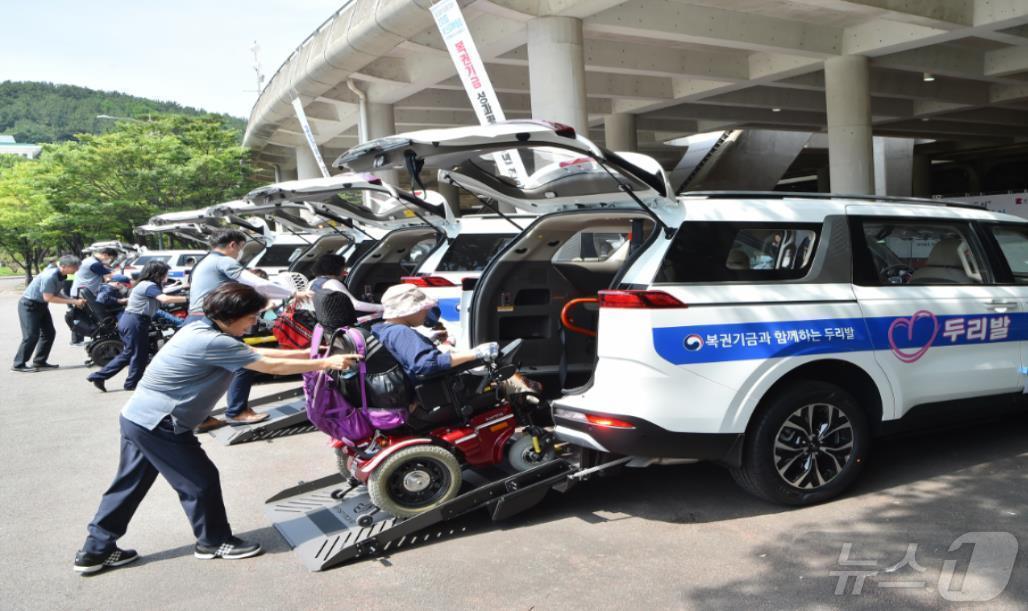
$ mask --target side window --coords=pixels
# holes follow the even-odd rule
[[[658,281],[671,283],[748,282],[767,282],[799,280],[808,274],[821,230],[821,224],[718,222],[687,222],[681,226],[665,256]]]
[[[1012,273],[1015,284],[1028,284],[1028,226],[999,225],[988,228],[994,237]]]
[[[988,271],[983,267],[984,255],[968,223],[927,219],[921,220],[879,218],[861,220],[861,229],[873,268],[873,273],[867,274],[864,284],[883,286],[908,285],[981,285],[989,282]]]
[[[437,238],[427,238],[412,245],[407,253],[399,263],[405,275],[409,275],[414,273],[425,259],[435,248],[437,244]]]
[[[564,262],[578,263],[583,262],[601,262],[610,258],[628,241],[629,232],[596,232],[584,231],[576,234],[566,241],[553,256],[553,262],[557,263]]]

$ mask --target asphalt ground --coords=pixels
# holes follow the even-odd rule
[[[192,533],[172,489],[160,478],[142,504],[121,546],[137,549],[144,557],[133,565],[86,578],[72,572],[72,562],[101,495],[115,473],[118,453],[118,412],[127,397],[123,391],[101,394],[85,381],[84,351],[70,346],[61,308],[53,307],[59,333],[52,358],[62,369],[25,375],[0,370],[0,542],[0,607],[5,609],[274,608],[537,609],[706,608],[876,608],[935,609],[953,606],[999,609],[1025,608],[1028,592],[1028,422],[1026,415],[877,442],[862,478],[846,497],[815,507],[789,510],[751,498],[735,486],[727,472],[715,465],[697,464],[630,470],[579,485],[565,494],[552,493],[541,505],[506,522],[493,524],[477,513],[457,521],[458,536],[319,573],[308,573],[263,516],[263,501],[284,488],[331,473],[335,462],[322,434],[314,433],[229,447],[204,439],[204,446],[221,471],[227,510],[237,535],[262,542],[267,553],[254,559],[205,561],[192,558]],[[12,356],[19,337],[16,281],[0,281],[0,343]],[[866,573],[857,595],[854,574],[839,583],[843,572]],[[915,564],[894,568],[912,548]],[[1011,540],[1021,548],[1008,571]],[[255,397],[282,387],[273,385],[256,388]],[[958,602],[992,595],[988,602]],[[119,376],[108,387],[120,388]]]

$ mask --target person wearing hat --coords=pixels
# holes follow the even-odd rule
[[[183,296],[173,296],[164,294],[162,288],[166,281],[170,267],[162,261],[150,260],[139,274],[139,280],[130,293],[124,311],[118,320],[118,328],[123,347],[122,352],[109,362],[100,370],[89,375],[87,379],[101,391],[106,392],[105,381],[118,373],[128,365],[129,371],[124,384],[125,390],[134,390],[137,384],[142,377],[149,361],[149,330],[152,319],[162,303],[185,303],[188,299]]]
[[[108,282],[100,286],[99,291],[96,295],[96,302],[107,308],[107,311],[119,318],[128,301],[128,294],[131,283],[131,279],[127,276],[120,274],[113,274]]]
[[[384,321],[372,326],[371,331],[401,365],[410,380],[440,372],[478,359],[495,358],[498,353],[498,343],[488,342],[469,350],[442,351],[431,340],[413,328],[424,324],[431,310],[437,306],[437,302],[413,284],[398,284],[388,288],[382,296],[383,314]]]

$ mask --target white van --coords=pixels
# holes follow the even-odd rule
[[[319,254],[333,251],[347,257],[349,269],[345,284],[354,296],[365,301],[377,302],[385,289],[414,273],[425,259],[443,242],[445,222],[443,198],[431,191],[420,197],[384,184],[378,178],[368,174],[343,174],[335,176],[278,183],[256,189],[246,196],[253,205],[266,206],[286,204],[303,206],[308,212],[324,220],[327,228],[321,237],[326,243],[319,242],[305,254],[300,259],[310,266]],[[350,240],[349,244],[343,244],[343,235]]]
[[[480,277],[470,307],[469,342],[523,340],[523,367],[562,389],[552,408],[558,437],[594,451],[659,460],[711,460],[728,466],[736,480],[751,493],[778,503],[801,505],[823,501],[841,493],[855,480],[868,455],[873,436],[911,423],[920,414],[937,423],[945,412],[971,416],[995,406],[1023,409],[1028,357],[1028,223],[1016,217],[932,201],[773,193],[694,193],[675,198],[659,175],[595,147],[563,126],[542,130],[534,123],[510,121],[486,135],[468,136],[460,153],[486,153],[533,142],[577,151],[610,169],[638,198],[638,206],[588,207],[605,189],[598,183],[579,209],[544,214],[491,261]],[[398,139],[391,148],[380,147],[377,156],[419,154],[418,144]],[[627,231],[626,242],[601,254],[595,238]],[[582,302],[599,306],[595,322],[569,316]],[[583,256],[590,241],[598,256]],[[546,212],[544,198],[535,201]]]

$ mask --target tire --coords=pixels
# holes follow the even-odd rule
[[[513,438],[507,449],[504,464],[507,470],[513,473],[520,473],[556,458],[556,452],[552,445],[543,448],[543,452],[539,455],[535,452],[532,443],[532,435],[521,433]]]
[[[456,496],[460,489],[462,481],[461,468],[455,456],[444,448],[432,445],[419,445],[402,449],[387,458],[371,475],[367,483],[368,491],[372,502],[384,511],[398,517],[412,517],[436,507]]]
[[[109,338],[111,339],[103,339],[92,343],[89,347],[87,354],[94,364],[100,367],[104,367],[109,362],[123,350],[123,344],[120,339]]]
[[[801,381],[791,385],[772,399],[756,416],[747,434],[741,468],[733,468],[731,472],[736,482],[753,495],[778,504],[801,506],[824,502],[842,493],[855,481],[866,460],[870,444],[870,430],[866,415],[852,395],[837,386],[819,381]],[[816,431],[822,431],[819,440]]]

